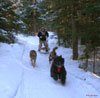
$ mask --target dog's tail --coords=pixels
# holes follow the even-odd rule
[[[54,51],[59,48],[57,46],[53,48],[53,52]]]

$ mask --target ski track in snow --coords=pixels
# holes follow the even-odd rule
[[[9,56],[8,59],[9,57],[8,61],[11,62],[12,59],[13,61],[11,64],[11,65],[8,63],[4,63],[4,67],[2,62],[2,66],[0,66],[0,68],[10,70],[7,65],[10,65],[11,68],[13,63],[14,67],[14,68],[11,69],[15,71],[13,73],[13,71],[10,73],[15,75],[11,77],[10,76],[11,83],[8,82],[7,84],[6,82],[2,85],[6,85],[5,84],[10,88],[8,88],[5,86],[3,90],[0,90],[0,98],[87,98],[91,97],[86,95],[98,95],[96,96],[92,96],[92,98],[100,98],[100,92],[99,94],[100,89],[99,82],[100,84],[100,79],[98,79],[92,76],[88,73],[86,73],[82,70],[77,68],[78,64],[79,64],[78,61],[75,61],[71,60],[72,52],[71,54],[72,50],[69,48],[58,47],[57,52],[58,55],[62,55],[65,59],[65,67],[67,71],[67,75],[66,84],[64,87],[59,81],[54,81],[50,76],[50,69],[51,65],[50,65],[48,60],[49,54],[43,54],[38,52],[38,38],[36,37],[27,37],[22,35],[18,35],[19,42],[15,44],[9,45],[4,45],[10,48],[6,49],[3,47],[2,46],[0,50],[2,51],[1,54],[2,59],[0,59],[0,61],[5,62],[2,60],[6,59],[7,61],[7,57],[5,55]],[[36,66],[34,69],[31,65],[31,64],[29,56],[29,51],[33,49],[35,49],[37,52],[37,59]],[[49,41],[49,46],[51,50],[49,51],[51,51],[53,47],[57,46],[57,40],[53,39],[48,39]],[[94,82],[97,82],[97,86],[93,85]],[[0,83],[0,87],[2,87],[1,85],[1,81]],[[3,75],[0,75],[0,79],[2,76]],[[93,82],[91,81],[92,79],[93,77]],[[2,94],[5,92],[5,95]],[[49,32],[50,34],[52,33],[50,32]],[[17,69],[18,72],[16,72]],[[6,80],[9,81],[9,79]],[[16,79],[15,80],[15,81],[12,80]],[[2,79],[5,80],[7,79]],[[15,66],[14,64],[15,62]],[[0,70],[1,71],[0,74],[2,71]]]

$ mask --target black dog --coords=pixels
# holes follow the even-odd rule
[[[61,57],[63,56],[57,56],[53,61],[51,68],[51,77],[55,78],[53,79],[56,80],[60,79],[62,84],[65,84],[66,78],[66,73],[67,75],[64,65],[64,58]]]

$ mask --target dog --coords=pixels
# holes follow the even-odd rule
[[[30,57],[32,66],[35,67],[36,63],[37,54],[35,50],[31,50],[30,53]]]
[[[54,47],[49,56],[49,61],[50,65],[51,63],[57,55],[56,53],[56,49],[58,49],[58,47]]]
[[[50,70],[51,72],[51,77],[55,80],[56,80],[60,79],[62,84],[64,85],[66,81],[66,74],[67,74],[66,70],[64,66],[64,58],[61,57],[63,56],[55,56],[57,57],[53,60],[52,65]]]

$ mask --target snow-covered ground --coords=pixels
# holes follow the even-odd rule
[[[48,60],[49,54],[43,54],[38,52],[38,43],[39,45],[38,37],[34,37],[30,36],[29,37],[19,34],[21,35],[17,35],[18,41],[18,43],[14,44],[10,44],[0,43],[0,98],[91,98],[89,97],[96,98],[100,98],[100,78],[96,76],[89,72],[85,72],[82,70],[78,68],[79,62],[77,61],[73,61],[72,58],[72,51],[70,48],[66,48],[60,47],[56,51],[58,55],[62,55],[65,59],[65,67],[67,71],[67,74],[66,85],[63,86],[59,81],[54,81],[50,76],[50,65]],[[30,59],[29,56],[29,51],[33,49],[37,51],[37,59],[36,66],[34,69],[31,65]],[[48,41],[50,49],[50,51],[51,51],[53,47],[57,46],[57,39],[50,39],[49,37]],[[54,33],[50,32],[49,32],[50,36]]]

